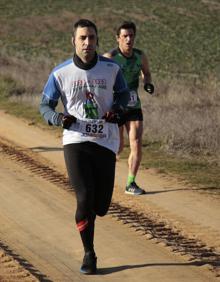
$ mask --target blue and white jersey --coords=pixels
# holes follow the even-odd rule
[[[43,91],[43,96],[41,106],[41,112],[48,123],[56,125],[58,114],[55,110],[59,99],[61,99],[64,109],[63,113],[77,117],[77,122],[72,124],[70,128],[63,131],[63,145],[88,141],[94,142],[111,150],[116,153],[119,146],[119,130],[117,124],[105,122],[102,118],[105,113],[111,110],[113,104],[119,104],[126,106],[128,99],[128,89],[119,66],[111,60],[97,55],[97,62],[92,68],[84,70],[75,64],[73,59],[70,59],[55,68],[50,75]]]

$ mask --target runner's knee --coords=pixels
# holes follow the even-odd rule
[[[130,147],[132,151],[140,151],[141,149],[142,144],[142,140],[137,138],[135,139],[131,139],[130,142]]]
[[[87,200],[83,199],[79,199],[81,200],[77,200],[77,207],[75,217],[76,222],[79,222],[85,219],[86,217],[87,219],[88,213],[88,205]]]
[[[95,211],[98,216],[102,217],[106,215],[108,211],[110,204],[109,202],[108,204],[107,204],[100,206],[96,206]]]
[[[107,214],[108,210],[109,209],[104,209],[96,211],[96,214],[101,217],[105,216]]]

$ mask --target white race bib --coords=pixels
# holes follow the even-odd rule
[[[108,138],[108,124],[102,119],[89,119],[85,120],[77,120],[77,123],[79,123],[78,131],[80,131],[83,135],[93,137],[104,138]]]
[[[128,104],[129,107],[134,107],[136,105],[138,98],[137,92],[133,90],[131,91],[130,92],[130,100]]]

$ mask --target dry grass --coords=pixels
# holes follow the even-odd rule
[[[48,75],[52,67],[51,63],[48,59],[44,57],[40,57],[36,60],[28,62],[22,59],[14,57],[10,57],[2,53],[0,56],[0,77],[9,77],[25,88],[25,92],[29,94],[36,94],[41,93],[43,85],[44,85],[45,79]],[[20,94],[15,91],[12,95],[17,96]]]
[[[220,151],[220,113],[219,109],[220,103],[220,94],[218,90],[220,85],[219,81],[213,78],[209,78],[205,81],[201,82],[196,78],[179,78],[172,79],[165,78],[161,79],[155,78],[156,93],[152,96],[140,90],[145,120],[144,127],[144,131],[146,139],[151,142],[160,142],[164,150],[171,151],[177,151],[186,153],[209,154],[214,154],[218,155]],[[51,61],[41,57],[31,62],[16,58],[2,55],[0,59],[1,66],[0,71],[0,75],[3,79],[8,78],[16,83],[10,88],[6,86],[11,101],[16,102],[26,103],[36,108],[39,104],[43,87],[52,68]]]
[[[164,81],[156,81],[156,91],[155,96],[150,96],[145,93],[141,92],[142,102],[144,111],[145,121],[144,128],[147,139],[154,142],[159,141],[161,142],[166,150],[177,150],[186,153],[213,154],[217,155],[220,151],[220,113],[219,108],[220,104],[219,81],[212,79],[202,83],[195,80],[193,81],[182,79],[167,79]]]
[[[155,80],[156,93],[152,96],[143,91],[140,91],[145,120],[144,127],[145,138],[151,142],[160,142],[165,151],[179,152],[192,154],[215,155],[219,155],[220,149],[220,113],[219,108],[220,104],[219,81],[212,78],[202,82],[199,82],[196,77],[189,79],[190,78],[161,79]],[[36,60],[31,62],[16,58],[2,55],[0,59],[1,66],[0,71],[0,76],[4,79],[8,77],[10,80],[15,82],[11,88],[6,86],[5,88],[11,101],[28,104],[36,108],[38,107],[43,87],[52,67],[51,61],[40,57]]]

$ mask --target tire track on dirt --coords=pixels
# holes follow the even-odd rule
[[[45,275],[41,273],[31,264],[26,260],[12,250],[5,244],[0,240],[0,281],[6,281],[27,282],[34,282],[39,281],[50,282],[50,281]]]
[[[198,265],[209,264],[211,271],[213,271],[217,277],[220,277],[220,255],[213,247],[209,247],[200,240],[188,237],[182,234],[182,231],[168,226],[166,222],[161,221],[151,215],[146,215],[115,201],[113,201],[110,208],[109,213],[112,217],[123,222],[123,223],[128,225],[140,234],[144,236],[148,239],[154,239],[156,243],[161,243],[165,246],[169,247],[173,252],[177,252],[183,255],[187,255],[190,261],[194,261]],[[36,159],[33,152],[30,152],[20,147],[15,147],[9,144],[5,141],[0,141],[0,146],[1,152],[7,156],[12,160],[16,161],[27,169],[45,179],[74,194],[74,190],[70,186],[67,177],[56,170],[44,164],[40,161]]]

